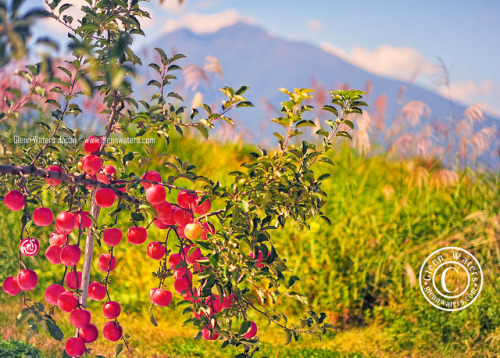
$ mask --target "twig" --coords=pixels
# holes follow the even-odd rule
[[[76,175],[57,172],[31,166],[4,165],[0,165],[0,174],[4,174],[17,175],[21,176],[26,175],[59,180],[60,182],[79,184],[94,187],[98,186],[110,189],[121,199],[136,205],[141,203],[139,200],[131,196],[108,184],[103,183],[96,180],[86,178],[82,175]]]

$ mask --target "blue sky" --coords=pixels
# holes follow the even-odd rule
[[[484,101],[486,111],[500,115],[500,0],[469,1],[459,0],[420,1],[398,0],[359,0],[355,1],[319,0],[301,1],[297,0],[247,1],[223,0],[185,0],[183,5],[179,6],[176,0],[165,0],[161,6],[157,0],[152,0],[143,4],[152,14],[152,20],[143,23],[149,43],[165,32],[185,27],[197,32],[212,32],[241,20],[260,26],[277,36],[293,40],[311,42],[361,67],[385,76],[414,81],[437,92],[444,93],[445,88],[439,85],[442,74],[438,66],[438,58],[442,59],[450,71],[451,91],[454,99],[467,104]],[[83,0],[73,0],[75,4]]]

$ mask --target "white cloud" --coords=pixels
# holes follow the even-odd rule
[[[322,28],[322,24],[319,20],[313,19],[308,22],[308,24],[309,28],[314,31],[320,31]]]
[[[181,4],[180,5],[178,0],[164,0],[161,6],[163,8],[169,12],[173,13],[178,14],[184,11],[184,2]]]
[[[334,54],[349,62],[374,73],[385,76],[390,76],[401,80],[412,81],[418,73],[429,74],[434,74],[436,71],[436,66],[426,59],[416,50],[408,46],[398,47],[387,45],[383,45],[372,51],[362,47],[356,46],[349,52],[328,43],[322,43],[320,46],[323,50]]]
[[[186,28],[196,33],[213,33],[224,27],[227,27],[233,25],[238,22],[242,21],[250,24],[254,23],[253,19],[242,15],[234,10],[227,10],[219,13],[209,14],[201,14],[192,12],[184,14],[175,19],[167,19],[163,28],[164,31],[171,32],[182,28]]]
[[[349,62],[366,70],[379,75],[391,77],[402,80],[413,82],[418,74],[427,75],[419,82],[435,89],[443,96],[447,97],[451,94],[452,100],[466,104],[483,103],[486,111],[494,115],[500,115],[500,108],[498,104],[500,99],[500,84],[491,79],[478,82],[471,80],[451,84],[449,90],[446,86],[439,85],[437,89],[431,85],[431,80],[441,75],[442,69],[423,57],[421,53],[414,49],[408,46],[398,47],[387,45],[383,45],[372,51],[362,47],[353,47],[349,52],[328,43],[323,43],[319,45],[324,51],[332,53]]]
[[[445,86],[440,86],[439,92],[446,97],[450,96],[454,100],[469,103],[476,101],[486,101],[493,97],[500,92],[500,84],[496,83],[490,78],[479,83],[472,81],[465,81],[457,83],[451,83],[449,88]],[[490,111],[494,109],[489,106],[488,110]]]

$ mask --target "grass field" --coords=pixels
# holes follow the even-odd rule
[[[263,357],[494,357],[500,355],[500,202],[498,173],[467,168],[446,174],[442,166],[429,164],[417,158],[394,162],[383,156],[361,157],[341,144],[332,158],[337,166],[322,168],[332,174],[325,188],[330,198],[324,213],[333,221],[331,227],[319,221],[312,222],[310,231],[299,231],[293,227],[274,233],[273,242],[282,254],[289,259],[289,267],[302,279],[297,286],[316,310],[325,312],[338,329],[320,340],[308,336],[285,347],[283,333],[255,317],[259,324]],[[147,292],[156,282],[150,274],[156,267],[140,248],[122,245],[116,253],[119,264],[111,287],[113,298],[123,303],[125,313],[121,319],[125,332],[131,335],[131,352],[121,353],[127,356],[144,357],[230,357],[235,351],[220,349],[220,343],[193,341],[197,332],[181,327],[183,318],[170,307],[154,313],[160,327],[154,328],[149,321]],[[471,251],[483,266],[485,282],[481,297],[467,310],[451,313],[436,310],[427,303],[420,292],[417,281],[420,265],[433,250],[445,246],[457,246]],[[151,157],[163,152],[179,155],[196,165],[200,174],[227,184],[230,179],[224,175],[249,159],[248,153],[254,148],[245,145],[209,143],[200,152],[197,142],[189,138],[175,141],[167,148],[157,145]],[[19,228],[19,213],[7,213],[2,205],[0,228],[3,238],[0,259],[4,276],[15,273]],[[15,327],[14,320],[21,307],[19,298],[6,298],[2,291],[0,302],[0,335],[3,340],[23,340],[23,327]],[[49,271],[49,265],[40,254],[33,263],[40,273],[41,283],[35,293],[39,298],[48,284],[60,279],[62,272]],[[61,357],[61,345],[43,333],[30,341],[42,351],[42,357]],[[294,301],[282,300],[278,307],[297,319],[306,308]],[[97,353],[113,357],[115,345],[100,338],[93,347]],[[49,231],[34,227],[33,235],[39,238],[43,251],[48,245]],[[57,315],[66,335],[72,334],[67,318]],[[99,324],[100,304],[94,302],[89,308]],[[105,250],[95,247],[96,254]],[[152,238],[160,233],[153,230]]]

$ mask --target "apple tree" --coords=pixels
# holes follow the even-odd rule
[[[311,218],[320,217],[329,222],[322,210],[327,198],[321,186],[328,174],[317,175],[314,170],[320,165],[334,165],[327,155],[337,137],[350,137],[348,130],[354,127],[348,116],[361,112],[363,91],[331,91],[331,102],[322,108],[331,115],[324,128],[317,128],[315,138],[300,139],[302,127],[315,127],[314,122],[306,118],[313,91],[308,89],[280,90],[284,95],[280,117],[271,120],[283,129],[275,133],[279,146],[273,150],[261,149],[238,170],[226,174],[235,179],[227,186],[204,176],[182,158],[173,158],[160,168],[154,160],[143,161],[125,145],[109,145],[113,138],[131,139],[137,143],[148,134],[168,143],[172,136],[182,136],[185,131],[198,131],[206,138],[219,120],[232,123],[229,114],[235,108],[253,106],[244,96],[248,87],[222,87],[220,109],[204,104],[199,109],[188,109],[180,95],[169,88],[179,72],[182,54],[168,56],[164,50],[157,48],[159,62],[147,64],[156,74],[147,84],[154,89],[152,97],[142,98],[134,83],[142,62],[131,46],[135,38],[143,35],[140,19],[150,17],[138,0],[88,0],[82,8],[84,16],[76,20],[65,12],[73,5],[60,0],[45,0],[48,8],[23,11],[23,0],[2,1],[0,5],[0,71],[12,74],[11,81],[1,87],[0,122],[3,149],[0,170],[1,191],[6,208],[19,213],[19,260],[16,271],[3,272],[3,291],[12,296],[20,296],[24,306],[18,317],[18,323],[27,324],[27,337],[35,336],[41,326],[54,338],[64,342],[66,356],[79,357],[91,351],[92,343],[100,334],[109,341],[118,342],[117,351],[129,346],[127,324],[121,320],[121,305],[113,295],[112,275],[121,269],[115,255],[122,245],[142,246],[145,256],[158,262],[157,285],[144,291],[151,302],[151,323],[157,325],[153,311],[171,305],[173,300],[186,317],[186,322],[198,330],[197,338],[219,341],[223,347],[230,345],[241,347],[240,357],[253,356],[259,349],[259,335],[264,331],[248,318],[248,312],[253,310],[284,330],[287,343],[304,333],[319,335],[331,327],[325,315],[308,310],[304,318],[295,324],[277,310],[280,300],[289,297],[307,304],[304,296],[292,290],[297,280],[273,244],[273,232],[293,223],[301,230],[307,229]],[[68,29],[69,44],[63,57],[54,56],[57,43],[47,38],[33,39],[33,24],[40,18],[61,23]],[[38,282],[38,275],[25,258],[31,256],[39,260],[47,259],[61,278],[59,282]],[[76,333],[65,339],[54,317],[55,310],[66,312]],[[39,140],[13,144],[11,138],[25,125],[35,128]],[[102,302],[102,313],[108,321],[102,328],[93,324],[89,309],[93,304],[89,301]],[[43,227],[50,236],[48,244],[30,235],[33,227]],[[45,291],[45,302],[36,302],[29,292],[41,284]],[[87,111],[83,102],[97,98],[100,106],[98,114]],[[96,128],[97,115],[106,119],[102,133],[91,133],[81,128]],[[165,233],[162,238],[147,234],[151,224]],[[129,217],[131,224],[128,228],[117,225],[118,217]],[[105,252],[93,258],[93,247],[97,241]],[[176,182],[182,178],[192,183],[191,187],[180,187]],[[176,195],[175,203],[166,201],[168,192]],[[98,272],[91,272],[92,262],[97,261]],[[48,195],[58,204],[50,208]],[[133,163],[141,172],[130,170]]]

